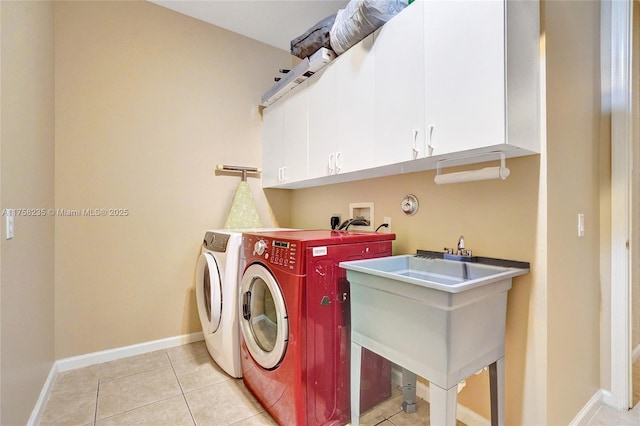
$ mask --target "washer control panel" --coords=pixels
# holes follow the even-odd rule
[[[272,244],[271,249],[272,255],[270,261],[271,263],[284,266],[294,270],[297,258],[297,245],[295,242],[272,240]]]
[[[298,252],[297,243],[294,241],[287,241],[272,239],[264,237],[257,239],[253,245],[253,251],[254,255],[260,256],[269,264],[281,266],[289,269],[294,270],[297,263]]]

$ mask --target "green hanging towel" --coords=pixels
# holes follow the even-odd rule
[[[243,181],[238,186],[235,193],[229,213],[224,226],[225,229],[237,229],[258,228],[262,228],[262,223],[258,214],[256,206],[249,186],[247,182]]]

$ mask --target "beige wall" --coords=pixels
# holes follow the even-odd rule
[[[508,180],[437,186],[433,183],[434,172],[427,172],[293,191],[291,202],[292,227],[326,227],[331,213],[341,213],[343,218],[348,217],[348,202],[374,201],[377,225],[385,215],[392,218],[392,231],[396,233],[395,254],[411,253],[420,248],[437,250],[454,245],[461,234],[465,236],[467,246],[479,255],[528,261],[532,263],[531,273],[515,279],[509,295],[506,337],[506,424],[557,425],[568,424],[599,387],[600,233],[600,156],[608,153],[608,143],[600,144],[599,4],[595,2],[544,2],[542,15],[543,43],[546,47],[547,111],[546,151],[542,155],[507,161],[512,173]],[[468,385],[459,395],[461,404],[489,417],[487,374],[469,379]],[[405,193],[417,194],[421,208],[414,217],[405,217],[400,210],[400,200]],[[585,213],[585,237],[577,238],[577,213]]]
[[[146,2],[106,2],[56,2],[56,71],[56,193],[55,204],[57,209],[129,209],[126,217],[57,217],[55,261],[56,359],[200,331],[194,292],[195,267],[204,230],[223,226],[239,177],[214,174],[215,164],[261,165],[259,97],[272,83],[274,73],[291,57],[285,52]],[[277,225],[257,179],[249,179],[265,227]],[[287,221],[287,194],[276,194],[271,206]]]
[[[548,207],[548,328],[548,418],[550,424],[568,424],[599,388],[600,348],[599,330],[600,294],[600,192],[600,55],[600,2],[545,2],[545,24],[547,44],[547,69]],[[585,213],[585,237],[577,237],[576,226],[578,213]],[[567,21],[573,22],[568,32]]]
[[[0,5],[1,17],[0,31],[2,64],[0,101],[1,115],[0,143],[1,147],[0,202],[2,209],[15,208],[47,209],[54,206],[54,85],[53,4],[48,2],[13,2],[1,1]],[[54,216],[39,217],[17,216],[15,220],[15,238],[6,241],[4,221],[2,216],[0,321],[1,353],[0,423],[4,425],[26,424],[54,361]]]

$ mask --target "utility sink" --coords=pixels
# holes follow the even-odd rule
[[[421,376],[443,389],[451,389],[460,381],[504,356],[504,337],[506,321],[507,294],[512,285],[512,277],[529,273],[528,264],[519,262],[514,263],[527,266],[522,268],[443,259],[433,259],[410,255],[402,255],[371,259],[341,262],[340,267],[346,269],[350,290],[352,343],[369,349]]]
[[[504,280],[527,273],[528,269],[490,265],[472,262],[441,259],[428,258],[411,255],[402,255],[348,262],[343,262],[339,265],[348,270],[415,285],[431,289],[444,291],[450,293],[457,293]]]

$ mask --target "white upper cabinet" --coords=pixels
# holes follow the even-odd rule
[[[374,94],[372,90],[374,73],[372,49],[373,34],[347,51],[323,69],[308,79],[309,105],[309,179],[317,178],[370,168],[375,151],[372,149],[374,136]]]
[[[411,160],[426,157],[425,132],[425,87],[424,34],[423,15],[411,9],[416,5],[411,5],[396,16],[374,33],[373,57],[374,61],[374,83],[372,93],[375,93],[374,112],[375,130],[374,134],[375,166]]]
[[[416,0],[378,30],[348,50],[285,97],[266,109],[264,116],[264,138],[263,187],[298,188],[437,168],[440,160],[456,160],[457,164],[469,164],[488,160],[478,154],[501,151],[507,158],[540,153],[540,99],[539,2],[534,0]],[[280,138],[283,147],[280,164],[275,159],[274,149],[268,138]],[[268,122],[273,118],[278,124]]]
[[[317,178],[335,174],[336,170],[336,164],[335,157],[338,150],[336,124],[337,119],[336,100],[336,82],[335,61],[312,76],[307,80],[309,88],[308,126],[309,162],[309,179]]]
[[[338,173],[343,173],[365,169],[371,167],[375,153],[372,148],[374,136],[374,74],[373,35],[370,35],[335,59],[336,82],[336,107],[337,115],[335,124],[338,149],[337,154]]]
[[[284,119],[283,114],[284,108],[282,102],[273,104],[273,105],[263,110],[262,141],[262,183],[263,187],[273,187],[282,184],[281,178],[283,163],[283,153]]]
[[[308,151],[308,101],[309,93],[305,88],[307,83],[303,83],[301,90],[294,91],[284,104],[283,123],[284,121],[283,142],[283,169],[281,177],[284,183],[291,182],[297,182],[301,180],[307,179],[308,161],[307,155]]]
[[[393,162],[407,160],[407,144],[411,144],[413,159],[461,153],[479,149],[483,151],[501,150],[509,156],[539,153],[539,5],[537,1],[505,0],[417,0],[377,31],[374,45],[376,149]],[[417,162],[423,168],[431,162]]]
[[[505,21],[504,16],[505,2],[496,0],[476,1],[420,1],[415,6],[423,9],[424,34],[425,92],[424,96],[426,124],[430,126],[432,155],[436,155],[467,150],[506,142],[505,55]]]
[[[262,150],[263,167],[262,176],[263,187],[273,187],[298,182],[308,178],[308,99],[309,95],[306,89],[306,83],[303,83],[268,108],[263,109]]]
[[[431,142],[434,156],[444,155],[450,159],[452,153],[486,152],[499,151],[510,157],[540,153],[540,97],[539,2],[535,0],[471,0],[467,1],[421,1],[415,4],[423,9],[425,33],[425,89],[426,125],[432,127]]]

